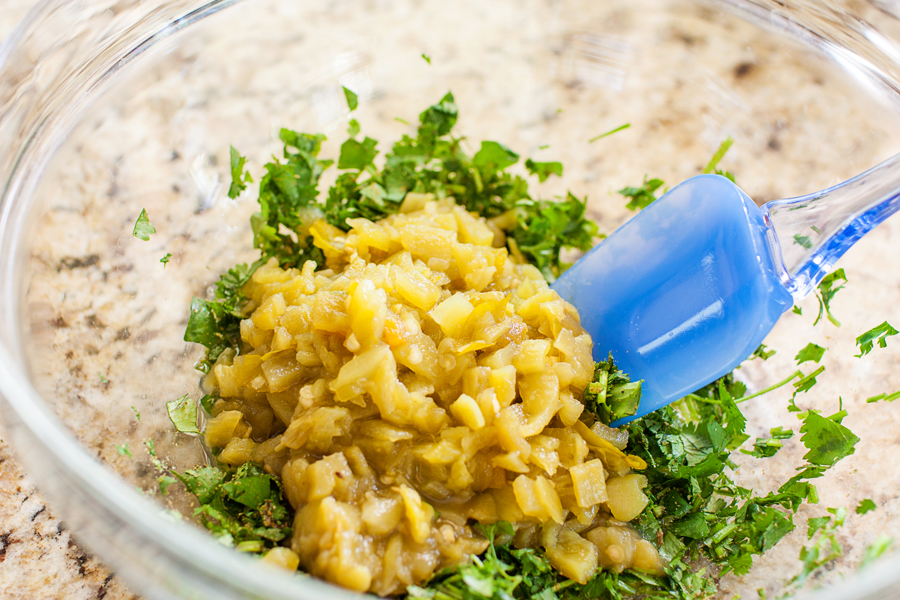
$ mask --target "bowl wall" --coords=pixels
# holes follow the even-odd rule
[[[148,597],[316,597],[333,589],[305,578],[270,575],[172,518],[170,510],[189,513],[190,501],[179,494],[160,497],[145,440],[171,465],[182,470],[206,460],[198,440],[173,432],[163,403],[187,393],[197,398],[199,347],[181,342],[192,296],[206,297],[221,271],[255,258],[248,221],[257,204],[249,189],[236,200],[227,199],[229,144],[248,156],[253,174],[278,148],[279,127],[329,135],[321,156],[336,158],[349,117],[341,85],[360,95],[355,118],[383,152],[403,134],[412,134],[420,111],[452,89],[460,109],[459,129],[475,152],[481,140],[499,140],[526,158],[563,161],[566,176],[540,186],[543,197],[570,191],[589,198],[589,211],[607,233],[630,217],[617,190],[657,176],[672,185],[699,172],[726,136],[736,141],[722,165],[758,203],[820,189],[849,178],[900,150],[900,114],[889,71],[875,77],[800,26],[757,11],[758,4],[642,0],[422,3],[410,1],[309,3],[250,0],[240,3],[170,4],[151,10],[130,6],[118,12],[100,4],[47,4],[7,47],[0,100],[7,103],[0,130],[12,144],[0,162],[6,168],[0,218],[3,377],[4,419],[19,452],[57,508],[89,544]],[[866,405],[866,397],[900,388],[895,344],[861,360],[854,357],[853,337],[884,320],[900,322],[900,272],[885,257],[900,255],[900,224],[888,220],[842,259],[851,283],[832,305],[843,327],[812,326],[816,300],[804,302],[802,316],[787,314],[767,343],[781,351],[777,358],[741,370],[749,384],[761,388],[794,370],[790,358],[809,340],[830,348],[821,385],[801,398],[803,407],[836,413],[840,396],[851,415],[846,422],[862,439],[855,456],[844,461],[820,484],[821,506],[804,508],[803,517],[872,497],[881,509],[857,520],[845,564],[852,568],[879,531],[900,536],[900,522],[890,518],[899,507],[900,474],[880,460],[898,441],[890,405]],[[765,588],[772,593],[800,568],[796,556],[806,530],[802,526],[743,580],[724,579],[723,597]],[[738,469],[738,482],[763,493],[790,477],[803,452],[797,439],[762,471],[746,465]],[[783,390],[759,399],[748,408],[753,436],[792,421]],[[130,235],[136,218],[145,208],[157,231],[146,243]],[[592,143],[591,138],[625,123],[631,128]],[[836,590],[833,597],[862,597],[863,583],[852,592]],[[878,53],[877,37],[858,36]]]

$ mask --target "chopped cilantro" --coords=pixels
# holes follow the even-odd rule
[[[171,252],[166,254],[166,255],[161,258],[159,262],[163,264],[164,268],[169,262],[172,256]]]
[[[422,52],[421,56],[430,66],[431,64],[431,57],[423,53]]]
[[[166,403],[166,407],[167,413],[176,430],[182,433],[196,435],[201,434],[197,424],[197,411],[194,402],[189,395],[185,395],[177,399]]]
[[[611,135],[618,132],[629,128],[631,123],[627,123],[622,125],[604,133],[598,135],[590,139],[587,143],[592,143],[598,140]]]
[[[140,414],[134,406],[131,406],[131,409],[133,412],[137,421],[139,421],[141,420],[141,416]]]
[[[174,477],[167,475],[162,475],[158,477],[158,484],[160,491],[164,495],[166,495],[168,489],[172,484],[177,483],[178,480]]]
[[[873,328],[856,338],[856,345],[860,348],[860,353],[855,357],[861,357],[869,353],[873,348],[874,342],[877,341],[879,348],[886,348],[887,344],[886,338],[890,336],[897,335],[898,331],[891,326],[886,320],[885,322]]]
[[[290,535],[292,514],[286,507],[283,499],[281,483],[277,478],[264,472],[254,463],[245,463],[232,472],[226,472],[214,467],[200,467],[180,473],[173,473],[197,499],[200,505],[193,513],[219,542],[232,547],[245,542],[260,542],[257,553],[273,547]]]
[[[793,314],[802,315],[802,310],[800,306],[794,305],[791,310]]]
[[[830,508],[826,510],[834,515],[808,519],[808,536],[811,540],[817,535],[816,539],[810,544],[802,548],[800,552],[800,559],[803,565],[801,572],[789,581],[787,587],[796,589],[803,585],[810,576],[824,566],[843,555],[843,548],[837,538],[837,529],[843,525],[847,512],[842,508],[834,509]]]
[[[611,353],[608,360],[596,363],[593,380],[585,391],[582,401],[587,409],[605,423],[610,423],[634,415],[637,411],[640,399],[642,381],[631,382],[628,375],[620,371],[613,361]]]
[[[893,538],[884,534],[879,534],[873,543],[865,548],[863,559],[859,567],[859,570],[865,568],[882,555],[895,543]]]
[[[780,427],[770,429],[770,438],[757,438],[753,445],[752,451],[744,450],[740,452],[759,458],[766,458],[774,456],[783,446],[782,440],[790,439],[794,436],[794,431]]]
[[[525,163],[526,169],[533,175],[537,175],[540,182],[544,182],[552,175],[562,177],[563,173],[563,165],[559,162],[536,162],[528,158]]]
[[[814,371],[807,375],[803,375],[800,379],[792,384],[795,389],[793,395],[795,398],[798,393],[805,392],[812,388],[817,382],[817,376],[824,372],[825,368],[824,366],[820,366]]]
[[[235,200],[246,187],[247,183],[253,183],[252,175],[244,169],[247,159],[243,156],[231,145],[230,152],[231,184],[227,193],[228,197]]]
[[[776,350],[769,350],[765,344],[761,344],[754,352],[751,356],[751,358],[759,358],[765,361],[772,356],[776,354]]]
[[[357,135],[360,131],[360,126],[359,122],[355,119],[350,119],[348,123],[348,127],[347,132],[351,138]]]
[[[98,373],[99,378],[101,383],[103,384],[107,384],[110,382],[109,381],[102,373]]]
[[[191,305],[191,312],[184,337],[185,341],[199,343],[207,348],[206,356],[198,365],[199,370],[206,372],[221,354],[228,348],[238,348],[240,340],[240,320],[245,317],[244,308],[248,300],[241,290],[258,267],[264,262],[260,259],[251,265],[241,264],[234,267],[221,276],[216,285],[216,299],[211,301],[193,298]]]
[[[117,452],[121,455],[129,458],[133,458],[133,456],[128,443],[124,443],[126,444],[116,445]]]
[[[657,199],[655,191],[665,184],[661,179],[648,179],[645,175],[642,187],[627,187],[617,192],[630,199],[626,206],[627,209],[634,211],[645,208]]]
[[[808,236],[804,236],[798,233],[794,235],[793,239],[795,244],[799,245],[806,249],[811,249],[813,245]]]
[[[888,402],[892,402],[900,397],[900,390],[892,393],[884,393],[871,397],[867,398],[866,403],[873,403],[884,400]]]
[[[846,285],[847,279],[843,269],[841,268],[824,277],[817,287],[816,291],[816,295],[819,305],[819,312],[813,324],[815,326],[821,319],[824,313],[832,324],[839,327],[840,323],[832,314],[830,308],[830,303],[836,293]],[[839,286],[834,285],[839,281],[844,281]]]
[[[358,95],[351,90],[344,86],[342,87],[348,107],[351,112],[355,110],[358,106]]]
[[[149,236],[156,233],[156,229],[150,221],[145,208],[142,210],[135,223],[133,230],[133,236],[145,241],[149,241]]]
[[[826,350],[824,348],[813,343],[808,343],[805,347],[798,352],[794,359],[798,365],[808,361],[813,361],[817,363],[821,360]]]
[[[856,514],[865,514],[877,508],[876,504],[870,499],[864,499],[859,504],[856,509]]]
[[[200,400],[200,406],[209,414],[211,414],[214,403],[218,400],[218,397],[211,395],[203,395]]]
[[[716,151],[702,171],[703,174],[712,174],[712,173],[723,176],[734,182],[735,180],[733,175],[729,172],[718,169],[717,166],[730,148],[733,143],[732,137],[728,136],[720,145]]]
[[[473,557],[472,561],[442,570],[422,586],[410,586],[407,598],[419,600],[510,600],[514,599],[571,600],[582,598],[599,598],[614,600],[638,597],[650,600],[705,598],[715,592],[715,586],[702,570],[695,573],[679,560],[669,562],[666,575],[661,577],[630,570],[618,573],[601,569],[584,585],[560,576],[551,565],[542,549],[528,548],[517,549],[497,538],[511,538],[512,528],[508,523],[501,522],[481,528],[489,543],[488,550],[480,557]]]
[[[802,457],[812,465],[831,467],[839,460],[854,453],[856,443],[860,440],[852,432],[833,418],[826,418],[814,411],[808,411],[799,432],[803,434],[801,441],[809,451]]]

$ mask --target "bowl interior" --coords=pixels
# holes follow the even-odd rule
[[[630,216],[617,190],[657,176],[671,186],[699,172],[726,136],[736,141],[722,164],[757,203],[823,188],[853,176],[900,150],[900,117],[895,98],[879,93],[823,54],[786,35],[745,20],[719,3],[643,0],[419,3],[414,1],[309,3],[247,0],[160,42],[116,75],[49,162],[36,190],[22,250],[28,259],[15,284],[23,290],[21,338],[33,384],[91,454],[132,485],[156,494],[159,503],[189,512],[190,502],[177,492],[161,497],[144,444],[149,439],[168,463],[182,470],[206,460],[198,440],[173,432],[163,405],[185,393],[197,398],[199,347],[182,341],[191,296],[207,297],[220,273],[237,263],[255,260],[248,219],[257,206],[251,188],[234,201],[227,198],[230,144],[248,156],[255,177],[271,153],[278,153],[280,127],[329,135],[321,156],[336,158],[350,117],[341,86],[359,94],[359,109],[352,115],[383,152],[403,134],[413,134],[419,113],[451,89],[461,110],[458,128],[474,153],[482,139],[503,142],[525,158],[562,161],[565,175],[537,188],[544,198],[570,191],[586,197],[602,232],[609,233]],[[821,384],[797,400],[803,407],[836,413],[840,396],[850,415],[845,423],[864,440],[819,486],[821,505],[804,508],[801,516],[817,516],[827,506],[855,507],[863,497],[875,500],[880,510],[857,519],[844,562],[853,567],[877,532],[900,535],[890,517],[899,507],[900,472],[882,459],[898,441],[891,406],[865,404],[866,397],[900,388],[896,344],[862,359],[853,358],[855,336],[884,320],[900,322],[900,274],[887,257],[900,255],[900,224],[888,221],[847,254],[842,263],[851,282],[831,306],[843,325],[812,324],[817,308],[815,298],[802,302],[803,315],[787,314],[766,343],[780,351],[773,359],[740,371],[753,387],[764,387],[794,370],[791,357],[810,340],[828,348]],[[742,580],[726,578],[722,597],[769,589],[798,571],[797,551],[806,534],[802,525]],[[762,469],[740,463],[736,481],[763,494],[790,477],[804,452],[797,437]],[[752,435],[763,435],[772,427],[797,423],[785,408],[790,392],[781,390],[746,405]],[[157,231],[147,242],[131,236],[134,221],[144,208]],[[631,128],[591,143],[591,138],[628,122]]]

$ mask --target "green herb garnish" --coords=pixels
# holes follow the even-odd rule
[[[864,333],[856,338],[856,345],[860,348],[860,353],[855,357],[861,357],[869,353],[873,349],[873,345],[876,341],[880,348],[886,348],[887,344],[886,338],[898,334],[898,331],[891,326],[886,320],[881,324]]]
[[[642,186],[638,187],[627,187],[617,192],[630,199],[625,208],[633,211],[640,210],[648,206],[657,199],[655,191],[664,185],[664,181],[660,179],[649,179],[645,176]]]
[[[133,230],[133,236],[145,241],[149,241],[149,236],[156,233],[156,229],[150,221],[145,208],[142,210],[135,223]]]
[[[246,187],[247,183],[252,183],[253,179],[249,172],[244,168],[247,161],[246,157],[240,155],[232,145],[230,151],[231,184],[227,195],[232,199],[237,198]]]
[[[882,555],[895,543],[893,538],[884,534],[879,534],[871,545],[867,546],[864,552],[864,556],[859,568],[861,569],[865,568]]]
[[[589,139],[588,143],[592,143],[606,137],[618,132],[629,128],[631,123],[627,123],[620,126],[601,134]]]
[[[818,314],[813,324],[815,326],[821,319],[824,313],[829,321],[836,326],[840,328],[840,323],[832,314],[830,308],[830,303],[836,293],[842,289],[847,283],[847,279],[843,269],[841,268],[826,276],[822,280],[818,285],[815,292],[819,305],[819,309]],[[834,285],[840,281],[844,282],[839,285]]]
[[[166,407],[167,413],[176,430],[182,433],[196,435],[201,433],[198,427],[197,420],[197,410],[193,400],[187,394],[177,399],[166,403]]]
[[[701,172],[704,174],[716,174],[726,177],[734,183],[736,178],[729,172],[718,169],[717,166],[722,159],[733,144],[732,138],[729,135],[719,146],[713,156]]]
[[[358,106],[358,95],[351,90],[344,86],[342,87],[348,107],[351,112],[355,110]]]
[[[825,348],[824,348],[813,343],[808,343],[804,348],[799,351],[794,360],[799,364],[809,361],[819,362],[825,353]]]
[[[263,472],[260,467],[252,463],[245,463],[232,472],[226,472],[214,467],[202,467],[174,474],[197,499],[200,505],[193,513],[219,542],[231,546],[255,541],[260,543],[257,552],[273,547],[290,535],[292,515],[283,502],[281,483],[277,478]]]
[[[858,514],[865,514],[876,509],[877,507],[875,503],[870,499],[863,499],[857,507],[855,511]]]

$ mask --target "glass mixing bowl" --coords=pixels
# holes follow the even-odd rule
[[[459,130],[473,140],[499,139],[525,156],[565,163],[565,177],[543,184],[544,197],[569,189],[588,200],[602,231],[610,232],[630,216],[616,191],[649,175],[674,184],[697,173],[727,135],[736,141],[722,165],[757,202],[809,192],[841,181],[900,151],[900,25],[894,2],[618,0],[465,0],[451,3],[404,0],[306,2],[267,0],[143,3],[137,0],[48,0],[34,10],[0,49],[0,413],[7,437],[51,504],[83,542],[147,598],[337,598],[352,595],[303,575],[289,576],[237,554],[173,515],[190,507],[178,493],[162,499],[142,441],[152,439],[160,456],[181,470],[206,460],[198,440],[172,432],[163,402],[197,390],[199,348],[181,342],[191,296],[205,296],[222,270],[253,257],[248,219],[256,204],[249,191],[233,202],[226,197],[230,143],[247,155],[255,172],[276,149],[280,126],[341,137],[349,119],[341,85],[359,94],[362,131],[385,144],[412,130],[418,113],[452,88],[460,108]],[[899,420],[888,403],[866,404],[867,397],[900,389],[898,341],[861,359],[853,357],[855,336],[885,320],[900,323],[900,222],[893,218],[877,228],[841,260],[851,283],[831,303],[843,326],[813,325],[816,299],[801,302],[802,315],[787,313],[766,342],[780,354],[740,370],[752,389],[760,389],[795,369],[791,357],[810,340],[828,348],[819,385],[797,400],[804,407],[835,413],[841,396],[849,425],[862,439],[855,452],[818,482],[821,503],[801,509],[797,530],[762,558],[747,577],[721,579],[722,597],[765,589],[771,594],[800,568],[797,551],[806,538],[804,520],[837,505],[851,509],[838,568],[815,579],[823,598],[881,598],[900,593],[900,557],[890,557],[842,582],[837,572],[853,573],[867,544],[882,532],[900,539],[900,471],[894,464]],[[796,438],[761,470],[738,459],[737,482],[764,493],[789,477],[804,451]],[[796,426],[783,388],[746,405],[751,436],[778,425]],[[146,243],[131,235],[132,225],[144,208],[158,231]],[[864,516],[851,511],[865,497],[880,507]],[[593,143],[589,139],[625,123],[631,128]],[[323,156],[337,156],[334,138],[323,147]],[[133,459],[116,450],[128,443]]]

